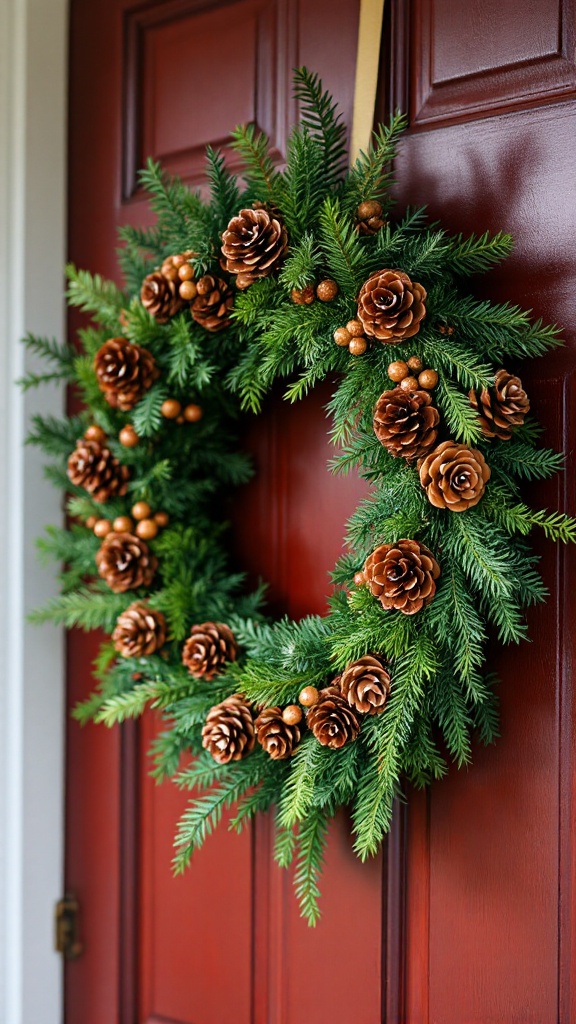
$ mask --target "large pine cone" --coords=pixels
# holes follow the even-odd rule
[[[497,437],[502,440],[510,440],[514,428],[522,424],[530,408],[530,403],[519,377],[512,375],[502,368],[496,373],[493,387],[489,389],[483,389],[479,392],[471,389],[469,393],[470,402],[478,412],[482,431],[486,437]]]
[[[202,745],[218,763],[224,764],[241,759],[252,751],[255,743],[255,729],[250,707],[241,694],[233,694],[211,709],[202,730]]]
[[[237,659],[238,648],[234,635],[227,625],[213,622],[206,622],[192,627],[190,636],[185,643],[182,654],[182,661],[192,676],[209,680],[224,671],[227,662],[233,662]]]
[[[179,282],[178,278],[167,277],[162,271],[156,271],[146,276],[141,287],[140,297],[143,306],[155,319],[160,324],[166,323],[182,309],[185,304],[179,294]]]
[[[434,445],[438,433],[436,428],[440,418],[437,410],[432,404],[432,397],[428,391],[420,390],[410,392],[398,386],[383,393],[378,400],[374,413],[373,426],[375,434],[384,447],[395,457],[402,457],[409,461],[421,457]]]
[[[122,411],[130,411],[144,394],[152,385],[159,373],[153,356],[148,350],[121,337],[108,339],[95,355],[94,366],[99,386],[109,405]]]
[[[150,608],[146,602],[134,602],[118,617],[112,638],[116,651],[123,657],[133,657],[148,656],[154,653],[164,645],[166,638],[166,621],[163,614]]]
[[[233,293],[227,283],[222,279],[210,275],[206,275],[197,281],[198,293],[191,306],[191,314],[194,320],[208,331],[217,332],[227,327],[230,323],[230,311],[233,305]]]
[[[427,547],[413,539],[402,539],[393,544],[382,544],[367,559],[364,566],[364,575],[371,592],[380,602],[385,610],[396,610],[408,615],[415,614],[431,602],[436,591],[436,580],[440,575],[440,567]]]
[[[419,463],[420,481],[431,504],[439,508],[446,508],[455,512],[462,512],[476,505],[484,494],[485,486],[491,475],[491,471],[481,452],[464,444],[448,440],[440,444]]]
[[[300,740],[301,732],[299,725],[291,725],[285,722],[282,716],[282,709],[278,707],[270,707],[261,712],[255,722],[256,736],[259,742],[272,759],[286,759],[290,757]]]
[[[358,297],[358,317],[363,325],[365,334],[383,342],[395,344],[416,335],[420,328],[420,324],[426,313],[425,301],[427,293],[423,286],[410,280],[407,274],[399,270],[384,269],[376,272],[363,284]]]
[[[230,273],[242,276],[242,286],[246,287],[257,279],[268,276],[278,267],[287,249],[287,233],[285,227],[278,217],[273,217],[263,208],[241,210],[238,216],[232,218],[222,236],[222,252],[226,261],[226,270]]]
[[[347,743],[356,740],[361,725],[358,716],[335,686],[331,686],[321,691],[317,700],[308,713],[308,725],[316,738],[322,745],[335,749],[339,749]]]
[[[157,567],[157,559],[150,551],[147,544],[137,536],[127,533],[119,533],[111,532],[105,537],[99,550],[95,556],[99,574],[106,582],[113,592],[120,593],[141,587],[149,587]]]
[[[87,490],[97,502],[103,503],[116,496],[122,496],[126,493],[129,476],[128,468],[122,465],[106,446],[95,440],[87,440],[83,438],[78,440],[75,449],[68,458],[67,471],[68,477],[73,484]]]
[[[382,660],[372,655],[367,655],[348,665],[340,677],[339,684],[342,695],[348,702],[351,707],[364,714],[374,715],[384,710],[385,703],[391,688],[391,681],[390,676]]]

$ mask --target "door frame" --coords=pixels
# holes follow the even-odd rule
[[[47,523],[57,523],[62,515],[58,493],[44,480],[39,452],[23,445],[33,413],[60,415],[64,406],[63,389],[54,387],[22,394],[13,381],[36,366],[19,341],[27,330],[63,339],[65,327],[63,268],[66,254],[67,0],[0,0],[0,275],[6,286],[0,290],[0,561],[3,583],[0,593],[0,1019],[7,1024],[58,1024],[63,1020],[61,958],[53,946],[53,913],[63,882],[64,706],[64,665],[62,632],[52,626],[31,626],[25,615],[57,592],[54,570],[39,566],[33,542]]]

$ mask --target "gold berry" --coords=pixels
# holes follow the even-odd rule
[[[296,304],[303,305],[309,305],[313,303],[315,298],[315,293],[314,286],[310,284],[301,289],[294,288],[291,292],[292,301]]]
[[[97,516],[93,515],[91,515],[86,519],[86,523],[85,524],[88,529],[93,530],[98,520]]]
[[[360,337],[364,335],[364,329],[362,323],[356,319],[351,319],[346,325],[346,329],[351,337]]]
[[[299,695],[299,700],[302,705],[306,707],[310,707],[314,705],[318,699],[319,693],[318,689],[313,686],[306,686],[301,691]]]
[[[203,409],[197,404],[191,403],[184,407],[183,413],[184,419],[188,422],[197,422],[203,417]]]
[[[93,441],[103,444],[106,440],[106,435],[103,429],[97,425],[91,425],[85,430],[84,437],[86,440]]]
[[[159,511],[154,514],[154,520],[161,529],[167,526],[169,521],[169,515],[164,511]]]
[[[366,577],[364,571],[358,571],[354,576],[354,582],[356,586],[360,586],[366,583]]]
[[[438,383],[438,373],[432,369],[425,369],[419,374],[418,381],[421,388],[428,390],[435,388]]]
[[[181,425],[186,422],[183,414],[181,414],[176,417],[176,423],[180,425]]]
[[[187,262],[183,262],[179,267],[178,271],[178,275],[181,281],[188,281],[194,279],[194,268]]]
[[[179,294],[181,299],[185,301],[191,301],[195,299],[197,295],[197,286],[193,280],[183,280],[179,287]]]
[[[423,368],[423,362],[419,357],[414,355],[407,360],[407,364],[410,369],[414,372],[420,372]]]
[[[131,533],[133,529],[133,520],[128,516],[117,516],[113,522],[113,531],[116,533]]]
[[[320,281],[316,288],[316,295],[318,299],[324,302],[332,301],[338,293],[338,284],[332,279],[325,279]]]
[[[419,386],[418,381],[414,376],[408,376],[404,377],[400,383],[401,388],[407,391],[417,391]]]
[[[387,372],[391,380],[397,383],[401,382],[405,378],[409,375],[409,369],[406,362],[399,360],[389,364]]]
[[[367,349],[367,340],[363,337],[353,337],[350,341],[348,345],[349,350],[352,355],[357,356],[361,355],[365,353]]]
[[[181,414],[181,403],[174,399],[169,398],[164,401],[161,406],[161,415],[168,419],[175,419]]]
[[[138,501],[132,506],[131,513],[134,519],[139,520],[147,519],[151,516],[152,512],[150,505],[144,501]]]
[[[367,220],[373,217],[381,217],[383,209],[380,203],[374,199],[361,202],[357,209],[357,215],[360,220]]]
[[[339,327],[334,331],[333,338],[337,345],[343,347],[348,346],[352,336],[346,327]]]
[[[156,537],[159,528],[157,523],[154,519],[146,518],[138,522],[136,526],[136,533],[142,540],[150,540]]]
[[[109,520],[105,519],[100,519],[94,524],[93,531],[97,537],[102,538],[106,536],[110,533],[112,529],[112,525]]]
[[[131,425],[127,425],[121,429],[119,436],[119,441],[124,447],[131,448],[136,446],[139,441],[139,437],[134,429]]]
[[[284,722],[289,725],[297,725],[302,720],[303,714],[302,709],[296,704],[287,706],[283,711],[282,716]]]

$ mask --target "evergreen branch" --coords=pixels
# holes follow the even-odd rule
[[[66,295],[70,304],[79,308],[84,312],[90,313],[96,321],[109,330],[118,331],[120,313],[126,304],[126,298],[113,282],[106,281],[98,274],[92,275],[87,271],[75,268],[73,264],[69,264],[66,269],[69,284]]]
[[[511,236],[503,232],[499,232],[491,236],[487,230],[482,236],[471,235],[466,238],[461,234],[452,239],[447,258],[447,264],[455,273],[465,276],[485,272],[501,262],[511,254],[514,244]]]
[[[313,926],[318,922],[320,915],[318,904],[320,896],[318,881],[322,868],[326,843],[329,813],[327,809],[314,807],[308,814],[305,820],[299,825],[296,862],[294,878],[294,885],[302,916],[306,919],[309,925]]]

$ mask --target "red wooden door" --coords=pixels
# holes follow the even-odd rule
[[[299,920],[288,878],[271,863],[271,823],[265,818],[241,838],[221,830],[202,849],[188,875],[176,880],[170,874],[171,840],[183,800],[173,786],[155,787],[148,776],[145,752],[154,723],[125,731],[69,725],[67,884],[80,897],[85,953],[66,970],[67,1024],[380,1024],[551,1024],[576,1019],[572,980],[573,783],[569,556],[541,546],[551,602],[529,616],[535,645],[500,654],[496,665],[502,676],[502,738],[496,748],[477,749],[472,769],[451,775],[426,794],[411,794],[407,813],[400,809],[384,857],[362,867],[352,854],[344,815],[332,829],[323,887],[323,920],[313,932]],[[526,0],[520,18],[515,1],[390,0],[382,69],[381,109],[399,104],[410,112],[411,129],[398,160],[401,201],[425,203],[454,230],[510,229],[518,241],[515,254],[505,267],[477,285],[493,297],[521,303],[572,328],[570,283],[576,269],[574,178],[574,1]],[[280,158],[291,119],[290,68],[301,62],[318,71],[350,120],[358,10],[357,0],[321,0],[306,4],[293,0],[152,0],[134,7],[126,0],[72,0],[70,256],[78,265],[115,277],[115,226],[143,222],[148,214],[134,174],[148,152],[194,183],[201,181],[203,147],[223,142],[232,124],[254,119],[272,135]],[[357,500],[361,485],[326,475],[325,387],[295,409],[273,398],[249,436],[260,475],[239,499],[235,545],[244,564],[270,580],[273,606],[294,615],[324,610],[328,571],[340,550],[343,521]],[[524,374],[550,443],[570,447],[574,417],[573,357],[568,349]],[[71,636],[69,701],[81,699],[90,690],[89,667],[96,646]],[[575,512],[573,471],[538,491],[541,503]]]
[[[493,666],[501,678],[501,737],[495,748],[476,748],[471,770],[452,773],[427,794],[411,794],[406,819],[403,868],[403,1017],[409,1024],[565,1024],[576,1019],[573,883],[575,862],[573,650],[574,638],[574,553],[533,539],[543,556],[541,568],[551,596],[547,606],[529,611],[531,643],[493,656]],[[515,252],[503,267],[477,283],[477,293],[532,308],[535,315],[563,325],[567,348],[522,370],[536,414],[546,428],[546,442],[567,451],[567,472],[550,483],[529,489],[532,500],[575,512],[574,421],[576,412],[573,284],[576,268],[575,134],[576,130],[575,3],[552,0],[476,0],[472,5],[450,0],[415,0],[394,5],[388,33],[388,101],[409,110],[411,129],[398,162],[399,198],[413,204],[429,203],[431,215],[455,231],[508,230],[516,240]]]

